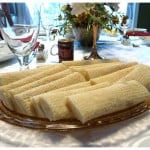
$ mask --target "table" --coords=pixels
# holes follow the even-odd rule
[[[45,132],[37,130],[29,129],[12,125],[4,122],[0,120],[0,146],[19,147],[73,147],[71,146],[80,147],[133,147],[148,147],[150,146],[149,142],[150,136],[150,117],[149,112],[148,112],[134,119],[122,122],[121,123],[106,127],[107,128],[86,129],[81,131],[63,132]]]
[[[148,111],[135,118],[121,122],[120,123],[111,125],[104,128],[98,128],[86,129],[77,131],[63,132],[48,132],[21,127],[9,124],[5,122],[0,120],[0,147],[150,147],[150,111]],[[119,41],[98,41],[97,46],[99,54],[105,58],[111,59],[112,58],[116,58],[127,62],[132,61],[136,61],[143,64],[150,65],[150,47],[147,45],[140,45],[139,47],[127,46],[122,45]],[[0,64],[0,72],[12,71],[12,70],[16,69],[17,64],[16,58],[11,60]],[[85,50],[81,46],[76,43],[75,50],[75,60],[79,60],[89,53],[89,49]],[[56,57],[49,56],[49,57],[46,63],[57,63],[58,61]],[[46,49],[50,49],[51,45],[55,43],[55,42],[46,43],[43,41],[46,45]],[[35,60],[34,60],[32,65],[35,65]],[[36,63],[36,65],[44,65]]]

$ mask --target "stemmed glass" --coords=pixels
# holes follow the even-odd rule
[[[55,35],[56,37],[55,33],[56,35],[54,28],[55,30],[55,22],[54,18],[55,16],[50,12],[51,6],[51,4],[46,2],[42,2],[41,5],[41,26],[44,30],[46,34],[46,39],[44,40],[49,41],[55,40]]]
[[[120,29],[122,35],[121,39],[121,43],[124,45],[130,45],[130,40],[128,35],[126,34],[129,29],[131,29],[131,20],[127,18],[129,17],[125,16],[124,15],[123,19]]]
[[[20,70],[26,69],[29,68],[29,65],[33,59],[36,53],[36,49],[38,45],[37,39],[38,37],[40,26],[40,8],[33,3],[29,8],[25,2],[24,4],[24,8],[25,6],[27,11],[23,16],[19,16],[19,12],[15,18],[14,20],[13,18],[15,17],[10,14],[11,19],[12,18],[13,23],[9,24],[9,21],[5,15],[5,12],[2,13],[3,17],[0,18],[0,22],[1,30],[2,35],[6,43],[10,49],[17,58],[18,61],[20,65]]]

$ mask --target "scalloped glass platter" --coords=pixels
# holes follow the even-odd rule
[[[0,119],[11,124],[17,125],[22,127],[26,127],[28,128],[45,130],[66,131],[78,129],[90,128],[97,127],[103,127],[126,120],[134,118],[144,113],[145,112],[150,110],[150,104],[149,100],[147,100],[143,101],[143,102],[131,107],[114,113],[108,114],[92,120],[84,124],[83,125],[80,121],[73,119],[75,120],[64,120],[54,121],[50,121],[47,119],[33,117],[27,116],[11,111],[4,106],[2,101],[0,99]]]

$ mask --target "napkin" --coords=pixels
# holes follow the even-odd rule
[[[150,36],[150,32],[138,31],[127,31],[126,34],[128,36]]]
[[[21,40],[23,42],[28,42],[32,39],[33,33],[32,34],[26,37],[19,39],[14,39],[17,40]]]

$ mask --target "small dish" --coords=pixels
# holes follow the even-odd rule
[[[147,29],[143,28],[135,28],[127,30],[127,32],[132,31],[133,31],[146,32],[147,32]]]

